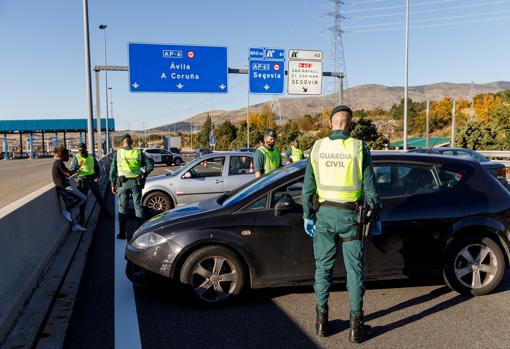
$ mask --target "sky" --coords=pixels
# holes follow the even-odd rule
[[[128,42],[227,46],[229,67],[247,68],[249,47],[293,48],[323,50],[325,59],[325,70],[331,70],[332,34],[327,29],[334,24],[328,13],[334,5],[329,0],[260,0],[256,1],[210,0],[180,1],[148,0],[144,1],[120,0],[89,0],[90,41],[92,66],[104,64],[104,31],[97,29],[100,24],[107,24],[107,52],[109,65],[128,65]],[[56,0],[0,0],[0,119],[82,118],[87,116],[83,37],[83,21],[82,0]],[[510,0],[410,0],[409,86],[440,82],[483,83],[510,79],[508,38],[510,33]],[[344,0],[342,7],[344,28],[343,43],[348,87],[366,84],[380,84],[388,86],[404,86],[404,38],[405,0]],[[182,120],[192,115],[213,109],[229,110],[245,107],[247,103],[248,79],[246,75],[229,75],[229,93],[224,95],[198,94],[129,93],[128,73],[124,72],[109,72],[108,85],[112,88],[113,112],[117,129],[136,129],[149,128]],[[267,96],[250,95],[250,105],[271,99]],[[105,107],[103,72],[101,78],[101,101],[103,118]],[[328,89],[332,89],[331,78],[325,78],[324,83]]]

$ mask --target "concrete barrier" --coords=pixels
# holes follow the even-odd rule
[[[26,303],[37,286],[41,276],[50,260],[70,229],[70,224],[62,215],[62,203],[53,184],[50,184],[5,207],[0,210],[0,343],[22,311]],[[101,185],[104,186],[107,182],[109,159],[99,162],[103,175]],[[88,218],[95,200],[89,191],[86,212]]]

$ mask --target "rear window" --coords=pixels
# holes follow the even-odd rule
[[[382,164],[374,166],[375,175],[381,197],[408,196],[435,192],[439,190],[439,184],[435,175],[433,166],[405,164]]]
[[[445,187],[450,188],[454,187],[461,182],[464,177],[464,172],[458,169],[446,168],[442,167],[439,171],[439,177],[441,182]]]

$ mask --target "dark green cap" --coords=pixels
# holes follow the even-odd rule
[[[121,141],[123,141],[127,138],[130,138],[131,140],[131,136],[130,135],[126,133],[125,135],[124,133],[121,137]]]
[[[270,128],[266,129],[265,128],[264,135],[265,136],[270,136],[276,138],[277,136],[276,131],[272,129],[268,129]]]
[[[331,112],[330,116],[330,120],[337,112],[345,111],[349,112],[352,117],[353,111],[346,105],[337,105],[339,106],[335,106]]]

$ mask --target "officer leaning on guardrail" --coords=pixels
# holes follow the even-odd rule
[[[273,171],[277,169],[281,166],[281,154],[279,150],[275,148],[275,144],[277,136],[275,131],[271,129],[266,129],[264,132],[264,139],[263,137],[264,144],[258,147],[254,154],[254,169],[256,178],[258,178]]]
[[[311,151],[306,170],[302,194],[302,200],[306,233],[313,237],[313,245],[316,267],[314,288],[316,297],[316,331],[319,336],[327,336],[329,290],[332,280],[332,274],[338,247],[337,241],[342,241],[342,249],[347,278],[347,286],[350,310],[350,331],[349,338],[351,342],[360,343],[370,335],[370,326],[364,325],[363,316],[364,274],[363,245],[363,224],[366,224],[367,212],[372,212],[372,217],[377,219],[381,204],[378,193],[369,150],[364,142],[350,137],[349,132],[352,120],[352,111],[348,106],[340,105],[333,109],[330,116],[332,131],[329,136],[316,141]]]
[[[299,142],[296,138],[291,144],[286,153],[286,159],[289,163],[293,163],[301,160],[304,159],[304,154],[303,150],[299,147]]]
[[[85,143],[80,143],[78,149],[78,153],[74,156],[70,167],[71,171],[77,171],[77,188],[86,196],[88,195],[88,191],[91,190],[104,213],[107,215],[112,216],[104,201],[98,184],[101,174],[99,166],[94,156],[94,155],[88,153],[87,147]],[[80,224],[84,224],[86,202],[80,206]]]
[[[110,180],[112,184],[112,193],[119,195],[119,230],[118,239],[126,239],[126,222],[127,224],[126,214],[129,195],[132,197],[138,226],[143,223],[142,190],[144,186],[146,177],[155,168],[152,159],[147,158],[140,149],[132,149],[132,140],[129,134],[124,134],[121,139],[123,144],[122,148],[118,149],[113,155],[110,171]],[[146,168],[142,173],[142,167]]]
[[[86,231],[86,228],[76,222],[73,211],[75,207],[82,206],[86,201],[86,196],[70,185],[69,178],[77,172],[80,168],[73,170],[68,169],[65,164],[69,159],[69,150],[63,147],[59,147],[54,149],[55,156],[56,158],[52,166],[52,178],[58,194],[62,197],[66,208],[62,210],[63,216],[71,223],[73,231]]]

